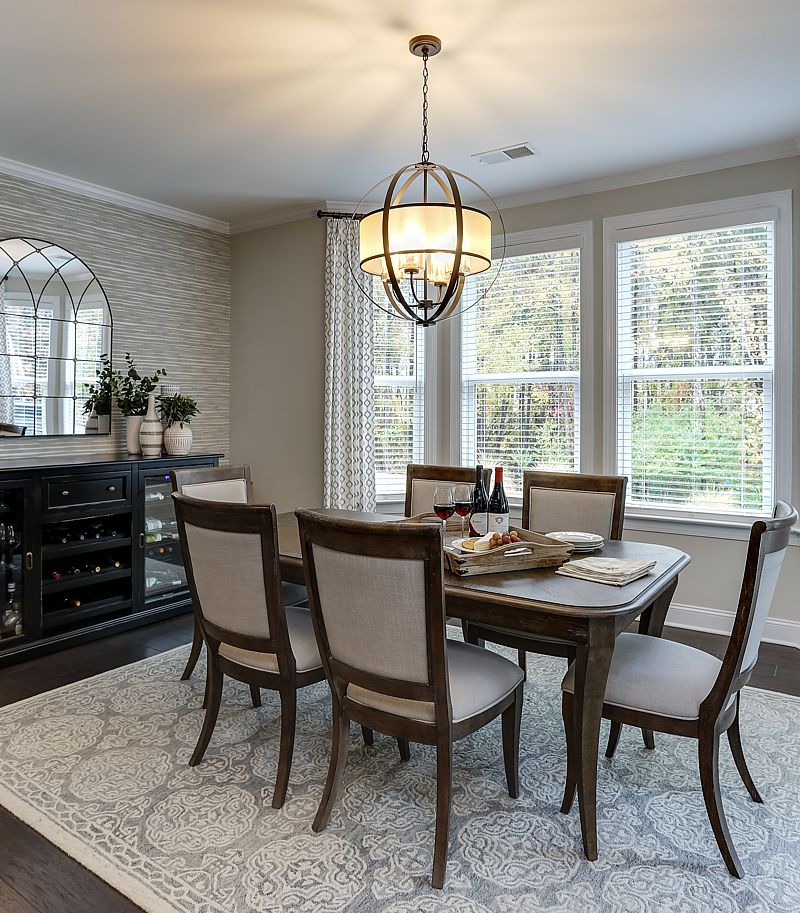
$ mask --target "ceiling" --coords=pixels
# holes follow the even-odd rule
[[[800,137],[799,0],[605,0],[283,0],[75,0],[25,4],[4,0],[4,39],[0,63],[0,156],[235,224],[318,200],[358,200],[369,186],[404,163],[419,159],[421,61],[408,54],[408,37],[423,32],[440,35],[445,48],[430,64],[430,146],[432,159],[469,173],[499,197]],[[532,143],[542,154],[511,164],[481,166],[469,154],[524,141]]]

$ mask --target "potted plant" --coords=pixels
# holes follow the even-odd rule
[[[116,372],[114,380],[117,406],[126,420],[127,451],[131,454],[138,454],[142,452],[139,437],[140,430],[144,416],[147,412],[149,396],[154,390],[160,378],[166,376],[165,369],[157,369],[153,375],[140,375],[130,353],[126,351],[127,372]]]
[[[83,411],[88,417],[85,428],[85,434],[110,433],[110,421],[112,398],[114,387],[114,373],[111,366],[110,357],[105,353],[100,356],[101,367],[97,368],[95,372],[96,376],[95,382],[88,386],[88,396],[83,406]]]
[[[196,401],[189,397],[178,394],[173,396],[159,396],[159,411],[162,420],[167,426],[164,432],[164,447],[169,455],[187,455],[191,448],[193,436],[189,423],[199,412]]]

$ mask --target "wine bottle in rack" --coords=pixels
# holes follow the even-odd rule
[[[64,608],[79,608],[82,604],[80,599],[73,597],[65,597],[62,604]]]
[[[162,539],[162,534],[155,532],[151,532],[145,534],[145,540],[147,544],[154,544],[160,542]]]
[[[117,559],[107,559],[106,564],[106,569],[110,570],[121,569],[122,565],[121,561]]]
[[[503,480],[503,467],[495,467],[495,477],[494,486],[488,503],[488,527],[487,532],[507,532],[509,528],[509,507],[508,500],[504,491]]]
[[[476,466],[476,477],[475,486],[472,499],[472,511],[469,524],[470,532],[471,536],[482,536],[487,533],[488,513],[488,509],[489,501],[484,482],[482,465]]]
[[[165,497],[163,492],[159,490],[150,490],[146,492],[145,497],[145,501],[163,501]]]
[[[155,518],[149,518],[149,517],[145,519],[145,528],[146,532],[154,532],[162,530],[164,525],[161,519]]]
[[[88,562],[85,567],[87,573],[94,575],[102,573],[103,568],[98,562],[94,561],[92,562]]]

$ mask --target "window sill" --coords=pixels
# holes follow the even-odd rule
[[[745,541],[749,539],[752,521],[741,520],[705,519],[689,517],[661,516],[626,512],[624,525],[626,532],[631,530],[649,532],[731,540]],[[796,528],[791,532],[790,545],[800,546],[800,528]]]

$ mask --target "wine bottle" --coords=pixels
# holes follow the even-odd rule
[[[155,532],[160,530],[163,528],[163,524],[161,520],[156,518],[145,518],[145,528],[146,532]]]
[[[487,532],[507,532],[509,528],[509,509],[508,500],[505,494],[503,484],[503,467],[495,467],[495,477],[494,486],[488,503],[488,527]]]
[[[159,490],[151,491],[146,492],[145,501],[163,501],[165,497],[163,492]]]
[[[81,600],[73,597],[65,597],[63,601],[63,606],[66,608],[79,608],[81,605]]]
[[[109,559],[107,562],[107,570],[111,570],[120,569],[122,566],[121,561],[117,559]]]
[[[60,571],[56,569],[51,572],[50,576],[53,581],[57,581],[61,579],[62,575]]]
[[[147,544],[153,544],[161,541],[162,537],[161,533],[146,533],[145,540]]]
[[[471,536],[482,536],[487,533],[488,513],[488,509],[489,501],[484,482],[483,466],[479,464],[476,468],[476,480],[472,500],[472,512],[469,525]]]
[[[102,568],[100,564],[96,562],[87,562],[85,569],[87,573],[92,574],[99,574],[102,572]]]

